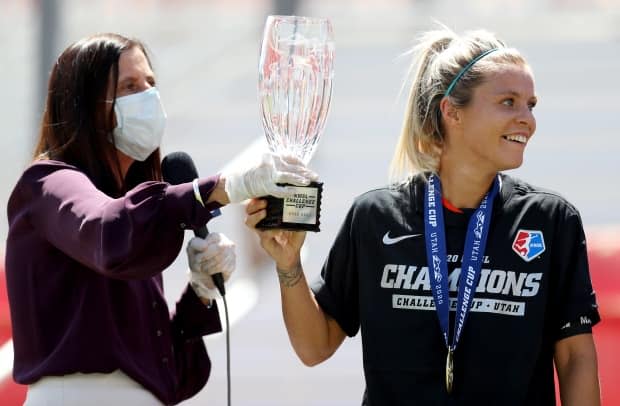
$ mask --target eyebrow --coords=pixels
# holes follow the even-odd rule
[[[119,77],[118,82],[118,84],[119,86],[125,83],[134,81],[138,80],[136,76],[126,76],[124,77]],[[147,78],[147,80],[151,81],[156,82],[155,76],[153,75],[148,75]]]
[[[522,97],[522,95],[520,93],[513,90],[501,90],[497,92],[496,91],[496,95],[509,95],[517,97]],[[537,101],[538,99],[536,95],[533,95],[530,99]]]

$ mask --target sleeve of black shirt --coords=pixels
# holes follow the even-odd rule
[[[559,238],[563,243],[557,242],[554,261],[556,269],[559,273],[558,297],[556,327],[556,340],[560,340],[574,335],[592,332],[592,327],[600,321],[596,300],[590,277],[587,255],[587,249],[585,235],[580,217],[577,211],[569,209],[560,226]]]

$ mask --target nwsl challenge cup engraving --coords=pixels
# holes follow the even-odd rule
[[[284,199],[283,216],[283,222],[288,223],[315,224],[317,220],[317,211],[318,191],[316,188],[294,187],[296,193],[292,196]]]
[[[319,231],[320,221],[321,200],[319,198],[322,193],[322,183],[312,182],[310,185],[301,187],[297,186],[290,186],[295,189],[295,193],[290,197],[282,199],[271,196],[264,197],[268,201],[267,210],[267,217],[260,222],[257,227],[263,229],[273,229],[277,228],[282,229],[313,231]]]
[[[330,105],[332,90],[334,49],[333,32],[330,22],[326,19],[291,16],[269,16],[266,23],[261,50],[259,66],[259,100],[262,122],[269,147],[273,152],[294,155],[307,164],[313,155],[323,130]],[[258,228],[283,228],[296,230],[319,231],[320,206],[322,194],[322,183],[315,182],[308,186],[296,186],[294,196],[284,200],[268,196],[267,218],[257,224]]]

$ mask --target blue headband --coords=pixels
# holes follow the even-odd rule
[[[445,92],[444,97],[449,96],[458,81],[471,67],[473,65],[478,61],[487,55],[493,52],[498,50],[500,48],[493,48],[482,53],[476,57],[471,61],[463,68],[461,70],[455,77],[450,84]]]

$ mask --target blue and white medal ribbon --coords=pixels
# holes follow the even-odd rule
[[[453,356],[469,313],[480,275],[487,239],[494,199],[499,190],[499,180],[496,175],[490,191],[485,195],[479,206],[469,220],[463,253],[463,257],[459,279],[456,307],[456,324],[451,345],[449,341],[449,310],[450,306],[448,286],[448,273],[445,229],[440,181],[435,174],[431,174],[425,188],[424,208],[425,240],[428,264],[431,277],[431,287],[440,326],[448,352],[446,363],[446,385],[448,393],[452,392],[453,380]]]

